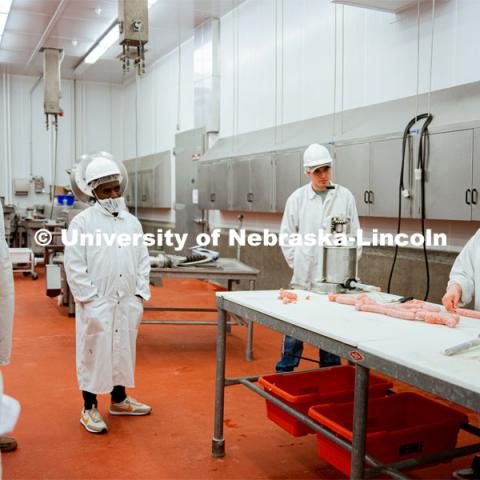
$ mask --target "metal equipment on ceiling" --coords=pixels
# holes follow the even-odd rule
[[[148,0],[119,0],[118,9],[119,13],[120,35],[119,43],[122,47],[122,54],[120,58],[122,62],[123,71],[127,73],[130,69],[130,62],[133,61],[139,75],[145,73],[145,45],[148,41],[149,26],[148,21]]]
[[[49,125],[49,117],[53,116],[53,123],[56,129],[58,125],[58,116],[63,116],[63,111],[60,106],[61,92],[61,76],[60,69],[63,58],[63,53],[61,49],[51,48],[41,48],[44,58],[43,69],[44,91],[44,111],[46,119],[46,126],[48,131]]]

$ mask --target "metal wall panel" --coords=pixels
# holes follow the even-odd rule
[[[199,160],[204,153],[205,139],[205,129],[201,128],[178,133],[175,137],[175,183],[176,187],[175,212],[175,232],[182,234],[188,233],[186,248],[196,245],[196,236],[203,231],[203,212],[200,205],[206,199],[209,192],[209,167]],[[208,174],[203,176],[202,181],[205,185],[199,186],[201,169]],[[211,208],[207,202],[206,208]]]
[[[370,190],[369,178],[370,162],[370,143],[362,143],[337,147],[335,150],[335,159],[333,165],[333,181],[349,189],[354,195],[359,216],[365,216],[369,215],[368,191]]]
[[[211,192],[210,179],[211,179],[210,172],[210,162],[199,162],[198,166],[197,179],[197,183],[199,194],[199,207],[203,209],[208,209],[212,208],[211,203],[210,196]]]
[[[300,187],[303,174],[301,151],[297,150],[281,152],[274,153],[275,201],[275,212],[283,212],[288,198],[294,191]]]

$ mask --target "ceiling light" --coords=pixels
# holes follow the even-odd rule
[[[76,47],[78,44],[78,40],[75,38],[71,40],[71,42],[72,46]]]
[[[100,16],[102,12],[102,8],[99,6],[97,6],[94,10],[97,15]]]
[[[76,69],[83,63],[90,64],[94,64],[110,47],[114,45],[119,38],[119,27],[118,23],[114,23],[100,38],[94,45],[94,46],[80,62],[75,69]]]
[[[0,0],[0,13],[4,13],[8,14],[10,10],[12,2],[12,0]]]
[[[158,0],[148,0],[148,8],[150,8],[156,3],[157,3]]]

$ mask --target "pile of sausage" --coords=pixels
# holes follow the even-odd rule
[[[278,299],[281,300],[283,304],[297,303],[298,298],[298,294],[293,292],[288,291],[282,288],[281,287]],[[308,296],[305,296],[305,300],[310,300],[310,295],[306,295]]]
[[[390,304],[392,305],[379,304],[367,295],[363,294],[356,296],[345,294],[329,294],[328,297],[330,301],[353,306],[359,311],[382,314],[395,318],[407,320],[420,320],[428,323],[445,325],[451,328],[457,327],[461,314],[458,310],[465,310],[457,308],[457,313],[450,313],[442,311],[440,307],[428,304],[420,300],[413,300],[400,304]]]

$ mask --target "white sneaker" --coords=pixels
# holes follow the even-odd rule
[[[86,430],[92,433],[100,433],[107,432],[108,429],[107,426],[99,412],[94,405],[91,409],[87,410],[83,409],[81,413],[80,423],[84,426]]]
[[[147,405],[139,402],[131,397],[127,396],[125,400],[119,403],[111,403],[109,410],[110,415],[133,415],[137,416],[142,415],[149,415],[152,409],[149,405]]]

